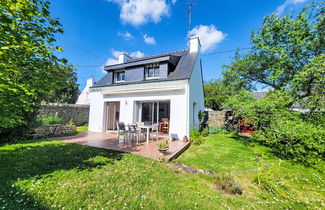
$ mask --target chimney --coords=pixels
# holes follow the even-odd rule
[[[94,78],[93,77],[89,77],[87,80],[86,85],[86,87],[90,87],[94,85]]]
[[[193,36],[195,37],[190,37],[189,39],[190,53],[200,52],[200,48],[201,46],[200,41],[198,36]]]
[[[125,63],[126,62],[131,59],[132,59],[127,53],[123,52],[119,54],[119,64]]]

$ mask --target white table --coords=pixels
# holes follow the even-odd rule
[[[141,128],[146,129],[147,134],[146,139],[147,143],[149,143],[149,137],[150,129],[154,128],[153,127],[152,125],[138,125],[138,128]]]

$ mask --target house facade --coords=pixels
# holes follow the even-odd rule
[[[193,37],[189,39],[189,49],[172,52],[135,59],[132,59],[125,54],[119,54],[119,64],[103,67],[108,72],[103,78],[91,87],[89,96],[90,102],[89,131],[104,132],[116,129],[116,122],[123,122],[127,124],[135,124],[142,121],[146,124],[154,124],[163,121],[168,121],[169,127],[168,131],[171,138],[181,139],[185,136],[189,137],[190,129],[199,127],[199,122],[198,115],[200,111],[204,111],[204,100],[202,70],[202,66],[200,56],[200,42],[198,37]]]

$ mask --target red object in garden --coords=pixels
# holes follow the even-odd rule
[[[240,132],[243,133],[253,133],[254,131],[254,122],[252,120],[248,119],[244,120],[245,119],[240,119]]]

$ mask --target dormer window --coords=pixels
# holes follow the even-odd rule
[[[114,82],[118,83],[119,82],[124,82],[125,78],[125,71],[123,70],[116,70],[114,73]]]
[[[159,64],[157,63],[153,64],[146,65],[145,70],[145,79],[155,79],[159,78]]]

